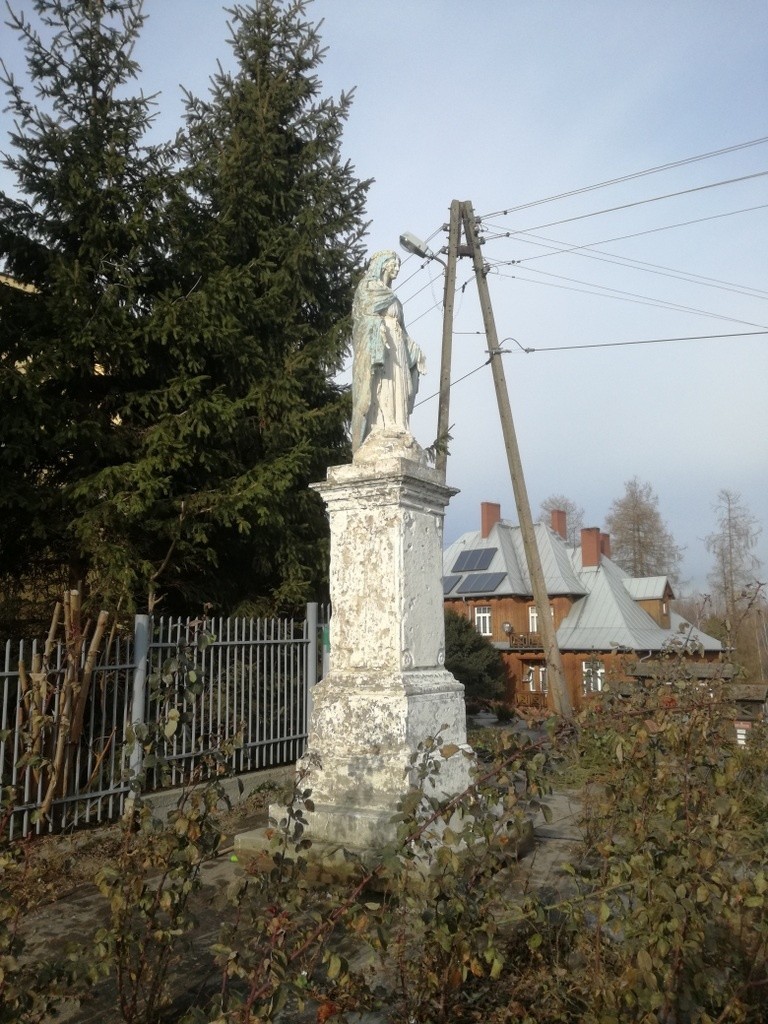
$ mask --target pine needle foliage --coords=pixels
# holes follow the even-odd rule
[[[26,541],[4,567],[17,569],[42,541],[88,576],[103,605],[176,609],[204,600],[222,611],[267,612],[300,604],[318,594],[326,566],[326,526],[320,499],[307,486],[347,456],[348,397],[333,379],[346,353],[352,290],[363,259],[364,203],[368,186],[341,157],[341,138],[352,97],[323,98],[317,72],[325,52],[301,2],[237,5],[229,11],[234,72],[219,67],[205,100],[187,94],[185,127],[171,147],[145,147],[141,140],[150,120],[150,99],[121,99],[140,70],[129,56],[143,19],[140,0],[70,3],[36,0],[37,14],[55,22],[59,50],[41,40],[20,16],[15,25],[34,52],[28,69],[34,83],[51,80],[51,97],[67,116],[54,121],[12,91],[18,129],[13,141],[25,156],[11,159],[24,200],[3,202],[17,217],[1,251],[8,271],[40,287],[40,294],[3,296],[0,317],[14,315],[13,350],[4,354],[4,392],[14,388],[33,401],[34,421],[14,426],[13,445],[0,458],[21,476],[5,506]],[[68,120],[95,165],[71,155],[60,125]],[[56,190],[63,179],[73,193],[69,206],[61,207]],[[51,280],[50,263],[64,249],[60,276]],[[50,378],[50,395],[41,395],[37,385]],[[25,463],[30,435],[37,458]],[[41,337],[29,345],[30,321]]]
[[[445,666],[465,687],[465,696],[468,701],[481,700],[490,700],[501,697],[505,672],[501,655],[488,638],[481,635],[465,616],[449,610],[444,614],[446,651]]]
[[[2,78],[14,126],[3,164],[15,176],[16,194],[0,194],[0,266],[27,289],[0,287],[0,464],[4,483],[0,497],[0,569],[18,575],[45,556],[71,566],[77,577],[88,548],[78,543],[72,527],[83,507],[75,486],[129,455],[132,441],[120,422],[133,377],[144,370],[147,311],[165,281],[162,217],[171,180],[171,149],[143,144],[153,116],[152,99],[128,93],[138,69],[130,51],[143,22],[140,3],[130,0],[70,3],[35,0],[34,17],[9,7],[9,25],[26,54],[29,81],[20,84],[2,64]]]

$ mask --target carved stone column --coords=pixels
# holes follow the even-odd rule
[[[326,483],[314,485],[328,507],[331,537],[330,579],[332,604],[330,672],[315,688],[306,763],[312,765],[308,781],[316,810],[308,816],[311,840],[373,850],[395,834],[390,820],[407,785],[410,756],[424,738],[441,733],[443,741],[467,749],[463,687],[444,667],[445,652],[442,577],[443,512],[455,491],[445,486],[443,474],[426,466],[423,454],[409,434],[372,434],[356,454],[354,464],[329,469]],[[470,784],[469,759],[460,752],[444,760],[439,774],[437,795],[452,796]]]

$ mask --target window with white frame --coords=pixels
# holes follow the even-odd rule
[[[535,604],[528,605],[528,615],[529,633],[537,633],[539,629],[538,616],[538,610]],[[554,606],[550,604],[550,615],[554,621]]]
[[[528,606],[528,617],[529,633],[534,633],[538,632],[538,611],[536,605],[534,604]]]
[[[586,694],[599,692],[603,690],[605,681],[605,667],[602,662],[593,658],[591,658],[582,662],[582,677],[583,693]]]
[[[547,688],[546,666],[542,665],[529,665],[524,674],[523,681],[527,690],[531,692],[547,693]]]
[[[490,606],[476,606],[474,610],[474,621],[475,627],[480,634],[484,636],[488,636],[492,635],[491,618],[491,610]]]
[[[736,721],[735,724],[736,739],[739,746],[746,746],[748,739],[752,723],[748,721]]]

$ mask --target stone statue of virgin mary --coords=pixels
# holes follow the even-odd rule
[[[396,434],[409,434],[409,418],[418,389],[419,375],[426,372],[425,358],[419,346],[410,338],[405,327],[402,306],[391,286],[400,269],[400,260],[394,251],[382,250],[371,257],[367,270],[356,291],[353,304],[352,449],[355,453],[368,435],[380,431]]]

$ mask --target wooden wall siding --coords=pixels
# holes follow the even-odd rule
[[[508,645],[508,638],[501,627],[505,621],[510,623],[518,637],[529,638],[530,642],[514,642],[501,650],[506,672],[505,699],[509,704],[520,703],[521,695],[529,693],[523,687],[522,681],[529,666],[544,664],[540,640],[529,635],[528,607],[533,603],[531,599],[508,597],[462,600],[445,600],[445,607],[465,616],[474,624],[474,609],[478,606],[491,608],[492,642]],[[637,654],[585,651],[563,651],[562,656],[565,679],[574,708],[579,711],[585,704],[583,689],[583,662],[593,656],[604,664],[606,681],[633,679],[628,669],[637,662]],[[571,608],[572,600],[566,596],[555,596],[550,600],[554,610],[555,628],[559,627]],[[661,611],[661,601],[643,601],[638,603],[664,628],[670,628],[669,614],[664,617]],[[706,654],[704,661],[717,661],[717,654]],[[650,608],[656,605],[656,615]],[[550,694],[548,706],[552,708]]]
[[[509,622],[517,636],[530,637],[528,608],[535,602],[530,598],[507,597],[495,598],[458,600],[454,599],[445,601],[445,607],[465,617],[474,624],[475,607],[490,607],[492,632],[490,639],[494,642],[505,643],[508,638],[502,627],[504,622]],[[569,612],[573,601],[568,597],[557,596],[551,599],[551,605],[554,611],[554,623],[556,630]],[[536,638],[540,647],[540,637],[537,633]]]
[[[604,666],[606,680],[628,679],[628,665],[635,662],[637,656],[610,652],[596,652],[588,651],[580,652],[564,651],[562,655],[563,667],[566,683],[574,709],[579,710],[584,706],[585,698],[583,691],[583,662],[595,656]],[[527,655],[512,651],[502,651],[506,672],[505,701],[511,704],[519,704],[521,695],[527,693],[522,681],[529,666],[543,664],[543,656]],[[553,709],[551,694],[547,694],[548,701],[547,706]]]
[[[663,607],[665,602],[657,599],[651,600],[640,600],[637,602],[641,608],[649,614],[660,627],[665,629],[669,629],[671,625],[669,610],[669,600],[666,601],[667,610],[664,614]]]

